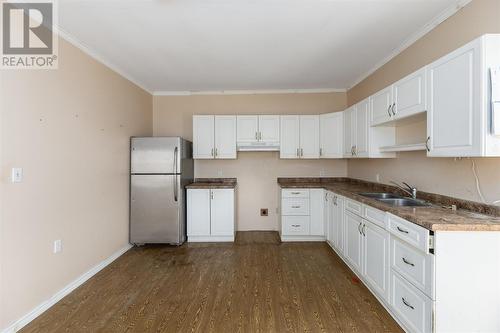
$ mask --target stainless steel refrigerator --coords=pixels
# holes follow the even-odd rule
[[[130,242],[134,244],[159,243],[181,245],[186,239],[186,202],[185,185],[193,180],[192,143],[179,137],[131,137],[130,210]]]

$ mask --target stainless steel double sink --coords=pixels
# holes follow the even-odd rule
[[[390,193],[359,193],[359,195],[366,197],[371,198],[391,206],[396,207],[428,207],[432,205],[424,201],[416,199],[404,197],[396,194]]]

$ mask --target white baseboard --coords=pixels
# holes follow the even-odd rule
[[[198,242],[234,242],[234,236],[188,236],[187,242],[193,243]]]
[[[297,236],[285,235],[281,235],[281,241],[284,242],[325,242],[326,240],[325,236]]]
[[[47,300],[43,302],[19,319],[3,330],[2,333],[13,333],[18,331],[28,324],[59,301],[96,274],[130,249],[133,245],[128,244],[110,256],[70,283]]]

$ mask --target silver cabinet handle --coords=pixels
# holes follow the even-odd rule
[[[427,152],[430,152],[429,142],[431,137],[429,136],[428,136],[426,141],[425,144]]]
[[[387,111],[389,115],[389,117],[392,117],[391,112],[391,105],[389,105],[387,109]]]
[[[321,147],[319,150],[319,155],[322,156],[323,154],[323,152],[322,154],[323,150]]]
[[[394,102],[391,108],[392,113],[395,117],[396,114],[395,109],[396,103]]]
[[[300,157],[300,150],[301,149],[297,148],[296,155],[298,157]]]
[[[397,230],[399,231],[403,233],[404,233],[408,234],[409,232],[407,230],[401,229],[398,225]]]
[[[363,224],[363,227],[361,229],[363,236],[367,237],[366,236],[365,230],[366,228],[366,224]]]
[[[300,194],[300,192],[291,192],[291,194],[296,195]]]
[[[362,223],[360,222],[358,226],[358,231],[362,236],[361,227]]]
[[[259,132],[259,141],[263,140],[262,139],[262,134],[263,133]]]
[[[299,227],[300,227],[300,225],[294,224],[295,225],[291,225],[291,226],[296,228]]]
[[[217,157],[218,153],[218,148],[215,148],[215,157]]]
[[[325,201],[328,201],[328,195],[329,194],[325,193]]]
[[[406,258],[402,257],[402,261],[406,264],[414,267],[415,265],[407,260]]]
[[[303,156],[303,148],[300,148],[301,156],[302,158]]]
[[[406,306],[412,309],[413,311],[414,309],[414,307],[407,302],[404,297],[402,297],[402,301],[404,304]]]
[[[296,209],[302,207],[300,206],[292,206],[290,207]]]
[[[214,198],[214,194],[213,191],[210,191],[210,197],[213,201]]]
[[[214,148],[212,148],[211,151],[211,156],[215,157],[214,156]]]
[[[353,148],[353,155],[356,156],[357,156],[357,146],[356,144]]]
[[[258,140],[258,132],[255,132],[255,139]]]

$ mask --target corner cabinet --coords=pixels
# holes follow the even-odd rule
[[[237,132],[236,123],[236,116],[231,115],[227,116],[201,115],[195,115],[193,118],[193,159],[236,159],[236,136]]]
[[[436,61],[428,66],[427,93],[429,106],[427,119],[428,147],[428,157],[475,157],[500,156],[500,130],[495,133],[492,120],[500,116],[500,110],[492,116],[492,88],[495,96],[500,96],[500,85],[492,87],[491,82],[491,69],[498,69],[500,65],[500,35],[484,35]]]
[[[235,219],[234,212],[235,210],[234,189],[187,189],[187,230],[188,242],[233,242],[235,233]]]

